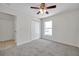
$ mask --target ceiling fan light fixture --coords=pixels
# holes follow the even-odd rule
[[[47,10],[45,9],[40,9],[40,13],[42,14],[46,13]]]
[[[40,6],[41,7],[30,7],[33,9],[39,9],[39,12],[38,10],[37,14],[41,13],[42,14],[47,13],[45,14],[49,14],[47,10],[48,9],[56,8],[56,5],[50,6],[46,6],[46,4],[45,3],[41,3]]]

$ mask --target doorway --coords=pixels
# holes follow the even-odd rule
[[[12,15],[6,13],[0,12],[0,47],[3,48],[4,48],[16,45],[16,36],[15,23],[15,17],[16,16]]]

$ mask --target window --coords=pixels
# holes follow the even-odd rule
[[[44,22],[44,34],[47,35],[52,35],[52,21],[48,21]]]

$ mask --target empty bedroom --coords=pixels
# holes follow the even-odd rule
[[[0,3],[0,56],[79,56],[79,3]]]

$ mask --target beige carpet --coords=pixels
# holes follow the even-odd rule
[[[29,42],[31,43],[27,43],[23,45],[17,47],[13,47],[8,49],[2,50],[0,51],[0,55],[5,56],[79,56],[79,48],[70,46],[68,45],[61,44],[53,41],[51,41],[39,39],[40,40],[36,40]]]

